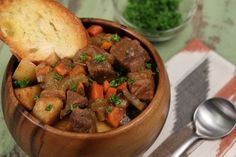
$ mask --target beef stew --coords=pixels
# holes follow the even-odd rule
[[[139,41],[131,39],[127,37],[121,37],[117,34],[105,33],[103,29],[97,32],[92,30],[94,25],[87,29],[91,32],[91,44],[77,52],[74,57],[70,58],[58,59],[57,63],[49,65],[46,61],[36,66],[31,64],[31,74],[34,67],[35,77],[28,78],[22,74],[22,76],[13,78],[16,95],[23,95],[23,97],[17,97],[21,103],[28,111],[32,110],[32,114],[41,121],[46,124],[52,125],[62,130],[83,133],[105,132],[126,124],[137,116],[145,109],[152,99],[154,95],[154,91],[157,84],[154,80],[155,68],[155,64],[150,68],[150,64],[151,58],[144,48],[140,45]],[[20,67],[16,69],[15,74],[20,75],[18,71],[28,67],[22,67],[23,64],[19,63]],[[33,92],[35,85],[40,88]],[[26,106],[30,98],[31,104]],[[31,94],[23,94],[26,91]]]

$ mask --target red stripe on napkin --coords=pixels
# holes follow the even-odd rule
[[[216,96],[220,96],[230,100],[233,102],[236,102],[236,76],[230,81],[228,81],[230,82],[216,94]],[[222,139],[220,145],[218,149],[218,153],[217,153],[216,157],[220,157],[224,156],[224,155],[232,146],[236,141],[236,129],[235,131],[226,137]]]
[[[233,102],[236,102],[236,76],[235,76],[219,91],[216,95],[216,96],[220,96],[230,100]]]
[[[187,45],[182,51],[183,52],[193,52],[206,53],[211,51],[211,49],[209,48],[199,40],[198,39],[194,39],[190,41]]]
[[[223,139],[222,140],[220,144],[220,146],[218,150],[218,152],[216,156],[217,157],[223,157],[225,154],[233,145],[234,144],[236,143],[236,130],[234,131],[229,135]]]

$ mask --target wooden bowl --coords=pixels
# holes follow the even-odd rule
[[[152,44],[142,36],[125,26],[113,22],[100,19],[86,18],[82,20],[83,24],[87,27],[93,24],[101,25],[107,32],[113,33],[117,33],[122,36],[127,36],[133,39],[137,39],[141,44],[149,53],[155,62],[159,70],[159,76],[157,81],[158,85],[153,99],[146,109],[137,117],[127,124],[111,131],[103,133],[88,134],[65,132],[44,124],[35,118],[26,110],[20,105],[14,93],[12,82],[12,75],[18,63],[17,59],[13,56],[10,60],[8,65],[3,83],[2,94],[2,104],[5,121],[10,132],[18,145],[31,157],[122,157],[129,157],[136,156],[144,151],[152,144],[159,134],[165,122],[169,108],[170,94],[170,87],[168,77],[163,62]]]

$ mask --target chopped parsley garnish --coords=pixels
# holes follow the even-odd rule
[[[146,63],[145,67],[148,69],[151,69],[152,67],[152,63]]]
[[[27,79],[23,79],[25,80],[18,80],[14,81],[14,85],[17,87],[24,88],[22,87],[26,87],[30,85],[30,81]]]
[[[39,98],[38,94],[37,96],[36,94],[33,98],[34,101],[37,101]]]
[[[86,54],[82,52],[80,55],[80,60],[82,63],[86,61],[87,61],[87,55]]]
[[[51,110],[53,107],[53,105],[51,104],[47,104],[46,108],[45,106],[45,111],[51,111]]]
[[[72,111],[78,107],[78,105],[76,104],[71,104],[70,107],[71,111]]]
[[[127,80],[127,78],[125,77],[120,77],[116,79],[111,81],[110,83],[110,87],[116,87],[123,83],[123,82]]]
[[[116,42],[120,41],[120,36],[117,34],[113,34],[112,36],[112,40]]]
[[[136,78],[132,78],[128,80],[128,85],[130,85],[134,84],[134,83],[136,80]]]
[[[56,73],[54,76],[54,79],[58,80],[56,81],[60,81],[64,78],[62,76]]]
[[[121,104],[121,100],[117,95],[113,95],[109,97],[109,102],[110,102],[115,105],[117,106]]]
[[[71,91],[76,92],[78,84],[76,83],[70,83],[69,87]]]
[[[183,20],[182,16],[179,10],[179,6],[181,2],[181,0],[128,0],[128,2],[127,6],[124,10],[123,15],[128,21],[132,23],[136,26],[140,28],[152,30],[167,30],[175,27],[179,25]]]
[[[108,106],[107,108],[106,106],[106,111],[108,114],[112,112],[112,106]]]
[[[100,54],[96,55],[93,57],[93,60],[97,63],[101,63],[105,61],[106,59],[107,58],[103,55]]]

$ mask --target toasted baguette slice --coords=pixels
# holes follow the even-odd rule
[[[59,58],[71,57],[80,49],[84,47],[88,44],[88,35],[79,18],[78,18],[71,13],[59,3],[53,0],[0,0],[0,39],[4,42],[9,45],[14,55],[19,59],[28,59],[33,62],[37,63],[45,60],[51,56],[55,53]]]

